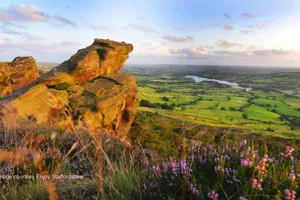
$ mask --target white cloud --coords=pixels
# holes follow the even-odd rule
[[[264,24],[257,23],[255,24],[250,25],[247,27],[254,29],[261,29],[266,27],[268,25]]]
[[[65,40],[61,42],[60,45],[67,46],[80,46],[81,44],[79,42],[71,40]]]
[[[140,45],[134,44],[135,49],[131,57],[130,62],[133,62],[133,60],[138,60],[148,65],[152,58],[161,63],[169,63],[171,62],[175,64],[183,63],[184,64],[188,63],[191,64],[211,64],[234,65],[249,65],[272,66],[284,66],[284,63],[288,62],[290,66],[299,66],[300,58],[300,54],[295,50],[273,49],[262,49],[262,46],[258,46],[234,43],[224,40],[217,41],[224,46],[225,50],[221,50],[215,49],[210,46],[205,46],[186,48],[169,48],[165,45],[156,43]],[[228,50],[233,47],[239,47],[239,50]]]
[[[142,21],[147,21],[147,19],[146,18],[142,16],[139,16],[136,18]]]
[[[146,34],[158,34],[160,33],[151,27],[146,25],[136,24],[129,24],[130,27],[135,29],[140,32]]]
[[[228,31],[234,30],[234,28],[230,25],[225,25],[223,28]]]
[[[184,31],[184,28],[179,27],[175,26],[172,27],[172,28],[178,31]]]
[[[248,52],[251,52],[259,49],[259,47],[252,45],[247,45],[247,48]]]
[[[221,56],[223,56],[235,58],[247,56],[249,55],[248,52],[244,51],[215,51],[211,53],[213,54],[212,55],[216,57]]]
[[[248,34],[254,33],[254,31],[252,30],[243,30],[241,31],[242,33],[247,35]]]
[[[259,50],[253,51],[253,55],[265,57],[298,57],[299,55],[300,54],[296,51],[292,49],[288,50],[280,49],[269,49],[265,50]]]
[[[252,17],[254,16],[249,13],[244,13],[241,15],[247,18],[254,18]]]
[[[157,43],[153,42],[150,44],[134,44],[134,50],[132,54],[132,56],[149,57],[167,57],[171,56],[170,51],[168,47],[162,44]]]
[[[224,13],[224,17],[228,19],[231,19],[231,17],[228,13]]]
[[[0,21],[8,23],[10,23],[18,21],[20,22],[25,21],[46,22],[56,26],[58,22],[61,25],[69,25],[75,28],[77,26],[76,23],[59,14],[52,16],[45,13],[39,8],[33,5],[29,5],[21,4],[18,5],[12,5],[7,8],[9,9],[3,10],[5,9],[0,9]],[[11,31],[13,35],[13,33],[11,30],[10,33]]]
[[[41,11],[41,9],[33,5],[30,5],[28,6],[24,4],[20,4],[18,5],[12,5],[6,10],[0,10],[0,20],[22,21],[47,21],[49,17],[49,16]]]
[[[77,27],[76,23],[70,20],[59,14],[56,14],[54,17],[54,18],[63,24],[73,26],[71,27],[75,28]]]
[[[208,52],[207,48],[203,47],[191,47],[193,48],[183,49],[171,49],[170,51],[172,55],[179,56],[190,57],[194,57],[206,55],[208,54]]]
[[[243,45],[241,44],[235,43],[225,40],[220,40],[216,42],[216,45],[220,47],[220,48],[224,48],[226,49],[234,47],[243,47]]]
[[[20,25],[13,23],[9,21],[3,21],[1,22],[0,23],[0,33],[8,34],[13,35],[27,35],[29,34],[23,31],[24,30],[20,31],[16,29],[24,29],[24,27]]]
[[[73,54],[80,48],[83,47],[78,43],[73,41],[65,40],[67,41],[57,42],[53,41],[37,36],[33,36],[29,35],[16,39],[10,39],[4,38],[0,39],[0,53],[1,51],[0,58],[2,60],[11,60],[15,57],[20,56],[31,56],[41,59],[45,61],[56,61],[60,62],[67,59]]]
[[[90,28],[91,29],[95,31],[106,31],[113,30],[113,29],[107,26],[103,25],[96,25],[89,22],[85,19],[81,17],[80,18],[84,23],[84,24]]]
[[[164,36],[163,39],[173,42],[177,42],[181,43],[189,41],[192,41],[194,38],[191,36],[180,37],[174,36]]]

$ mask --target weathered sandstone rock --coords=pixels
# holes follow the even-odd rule
[[[5,116],[2,120],[5,126],[13,126],[17,119],[29,119],[39,124],[63,125],[66,121],[66,116],[71,115],[72,120],[77,123],[89,128],[94,133],[108,133],[125,140],[135,116],[138,104],[136,97],[138,89],[136,82],[135,77],[126,72],[118,72],[128,57],[128,54],[133,50],[133,46],[124,42],[117,42],[109,40],[95,39],[94,43],[89,47],[80,50],[67,61],[66,61],[42,77],[35,83],[14,91],[12,95],[1,99],[0,100],[5,106],[0,112]],[[66,114],[65,110],[71,111]]]
[[[133,50],[133,45],[122,42],[116,42],[111,40],[95,39],[93,44],[85,49],[81,49],[67,61],[55,68],[49,73],[45,76],[41,78],[40,83],[47,85],[56,85],[61,83],[74,84],[83,83],[105,74],[114,73],[118,72],[119,69],[124,66],[124,62],[127,60],[128,56]]]
[[[79,113],[83,115],[82,121],[91,129],[100,131],[103,130],[109,133],[116,135],[121,138],[125,138],[129,131],[132,123],[133,122],[138,104],[136,98],[137,91],[138,89],[134,77],[126,72],[119,72],[115,74],[111,74],[110,78],[104,77],[102,76],[82,85],[80,89],[76,88],[75,93],[72,87],[69,91],[70,99],[74,108],[78,109]]]
[[[38,69],[36,63],[36,62],[33,57],[16,57],[12,62],[8,63],[0,63],[0,97],[3,97],[7,95],[12,93],[13,91],[26,85],[35,82],[39,76]]]

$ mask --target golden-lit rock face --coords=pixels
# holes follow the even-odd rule
[[[136,82],[135,77],[126,72],[118,72],[128,57],[129,53],[133,51],[133,46],[124,42],[117,42],[109,40],[95,39],[94,43],[89,47],[80,50],[67,61],[66,61],[39,79],[36,84],[29,85],[16,91],[10,96],[0,99],[5,106],[1,112],[6,116],[2,120],[6,126],[10,126],[17,120],[11,120],[10,117],[17,119],[27,119],[29,118],[39,124],[48,123],[58,125],[66,124],[67,117],[71,112],[72,120],[77,121],[90,129],[94,133],[102,132],[111,134],[125,140],[134,119],[138,105],[136,97],[138,89]],[[71,111],[68,113],[63,112],[66,108]]]
[[[12,62],[6,63],[0,63],[0,98],[8,95],[12,93],[13,91],[26,85],[35,82],[39,76],[38,70],[35,59],[32,57],[16,57]]]
[[[84,49],[81,49],[67,61],[58,66],[45,76],[41,78],[40,83],[47,85],[54,85],[62,83],[75,84],[83,83],[91,80],[105,74],[116,73],[123,66],[129,55],[133,50],[133,45],[122,42],[116,42],[111,40],[95,39],[94,43],[90,46]]]
[[[132,122],[133,122],[138,104],[136,99],[136,95],[138,90],[134,77],[126,72],[120,72],[113,74],[112,73],[109,79],[102,76],[82,85],[80,89],[73,92],[69,92],[70,96],[70,101],[77,109],[78,107],[80,113],[83,113],[83,122],[90,128],[95,130],[107,128],[107,132],[114,134],[121,138],[125,138],[130,129]]]

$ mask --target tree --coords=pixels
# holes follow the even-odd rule
[[[141,100],[140,105],[143,107],[150,107],[151,103],[147,100],[143,100],[145,99]]]
[[[242,116],[244,119],[248,119],[248,114],[244,113],[243,112]]]
[[[168,98],[164,96],[163,98],[162,96],[162,100],[165,101],[169,101],[169,98]]]

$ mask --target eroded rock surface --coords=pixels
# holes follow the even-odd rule
[[[93,44],[85,49],[81,49],[67,61],[66,61],[54,69],[40,80],[40,83],[47,85],[56,85],[61,83],[76,84],[83,83],[105,74],[116,73],[123,66],[129,55],[133,50],[133,45],[122,42],[117,42],[110,40],[99,39],[95,39]]]
[[[133,50],[133,46],[124,42],[117,42],[109,40],[95,39],[94,43],[89,47],[80,50],[68,60],[40,78],[36,83],[19,89],[13,92],[12,96],[5,97],[0,100],[4,105],[4,109],[0,112],[5,116],[2,120],[5,126],[13,126],[18,119],[28,119],[33,120],[39,124],[44,124],[65,125],[67,116],[71,115],[73,121],[87,127],[95,133],[99,132],[108,133],[125,140],[135,116],[138,104],[136,97],[138,89],[136,82],[135,77],[126,72],[119,72],[119,70],[124,64],[129,54]],[[66,114],[65,109],[71,111]]]
[[[4,63],[0,63],[0,97],[3,97],[13,93],[13,91],[24,86],[35,82],[39,76],[38,70],[35,59],[32,57],[16,57],[12,62]]]

